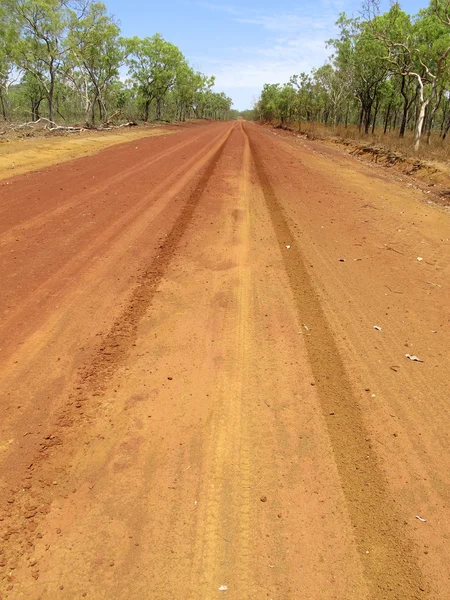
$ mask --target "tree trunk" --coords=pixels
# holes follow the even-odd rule
[[[0,87],[0,100],[2,115],[4,121],[8,120],[7,119],[5,102],[4,101],[3,91]]]
[[[405,87],[406,77],[402,76],[401,94],[404,100],[403,107],[403,111],[401,124],[400,128],[399,137],[403,138],[405,133],[408,117],[408,113],[411,102],[408,98],[407,91],[406,93]]]
[[[157,121],[161,121],[161,98],[157,98],[156,105],[156,119]]]
[[[419,149],[425,115],[426,109],[428,104],[428,100],[423,100],[423,94],[421,94],[421,103],[418,117],[416,125],[415,137],[414,142],[414,150],[417,152]]]
[[[450,102],[446,101],[448,102],[445,102],[442,113],[442,117],[440,131],[440,136],[443,137],[443,135],[446,123],[448,109],[450,105]]]
[[[394,114],[394,120],[392,125],[390,129],[390,130],[393,129],[395,130],[397,122],[398,114],[398,110],[396,110]]]
[[[372,130],[372,135],[374,135],[374,133],[376,122],[378,112],[379,108],[379,99],[377,99],[375,106],[375,110],[373,119]]]
[[[32,120],[34,121],[38,121],[40,117],[39,110],[42,99],[42,98],[38,100],[32,99],[31,102],[31,108]]]
[[[97,103],[98,98],[96,94],[91,103],[90,109],[89,112],[91,113],[89,118],[89,115],[86,123],[88,127],[93,127],[95,123],[95,107]]]
[[[359,127],[359,132],[361,132],[363,122],[364,114],[364,108],[365,107],[361,106],[361,109],[359,117],[359,124],[358,129]]]
[[[449,119],[446,125],[442,135],[442,140],[445,140],[448,133],[450,129],[450,119]]]
[[[149,114],[150,100],[148,99],[147,98],[145,104],[144,121],[147,122],[148,122]]]
[[[54,98],[55,78],[55,74],[53,68],[53,61],[51,61],[49,71],[50,69],[50,82],[48,94],[49,119],[52,122],[54,122]]]
[[[430,110],[429,119],[427,126],[427,144],[430,145],[430,141],[431,137],[432,127],[436,113],[439,108],[441,102],[442,96],[442,90],[441,90],[435,103],[434,107]]]
[[[103,113],[103,109],[101,101],[99,97],[97,98],[97,102],[99,110],[99,118],[101,124],[103,121],[104,116]]]
[[[391,109],[391,103],[389,103],[386,113],[384,125],[384,130],[383,134],[386,135]]]
[[[371,120],[372,102],[373,101],[370,101],[367,106],[365,111],[364,130],[366,136],[369,132],[370,124]]]

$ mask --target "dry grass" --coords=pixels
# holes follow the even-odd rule
[[[307,135],[312,139],[333,139],[339,142],[349,141],[358,144],[365,144],[369,146],[380,147],[391,152],[400,154],[409,158],[417,158],[428,161],[435,161],[449,165],[450,159],[450,137],[443,141],[436,133],[432,134],[429,146],[424,136],[418,153],[414,153],[413,142],[414,133],[410,131],[406,132],[405,137],[400,139],[397,131],[388,132],[384,136],[382,128],[376,128],[374,134],[365,135],[364,133],[360,133],[357,126],[349,125],[346,129],[344,125],[332,126],[328,126],[318,123],[300,123],[300,132]],[[299,130],[299,125],[291,125],[292,130]]]

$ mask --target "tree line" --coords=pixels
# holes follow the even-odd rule
[[[103,3],[86,0],[0,0],[0,118],[14,121],[28,119],[35,121],[42,117],[61,122],[83,121],[89,127],[105,122],[112,115],[120,112],[130,120],[184,120],[191,117],[219,119],[229,117],[232,101],[226,94],[213,92],[215,78],[193,70],[177,46],[167,41],[159,33],[142,39],[122,37],[119,24]]]
[[[326,43],[334,52],[326,64],[307,73],[292,76],[289,82],[284,84],[265,84],[255,108],[256,116],[263,120],[280,120],[282,127],[289,122],[320,122],[325,124],[344,125],[354,124],[367,135],[377,127],[382,127],[384,132],[396,130],[401,138],[409,130],[414,131],[414,146],[417,151],[424,134],[428,143],[434,130],[444,141],[450,130],[450,0],[431,0],[430,5],[413,16],[406,13],[396,1],[385,14],[380,12],[377,0],[366,0],[360,16],[352,19],[342,12],[337,22],[338,36]]]

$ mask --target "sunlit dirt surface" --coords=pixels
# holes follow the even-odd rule
[[[423,193],[391,179],[348,156],[297,143],[251,123],[235,121],[181,129],[176,135],[147,137],[0,183],[0,366],[2,419],[0,425],[0,597],[27,600],[64,598],[180,600],[233,599],[322,600],[449,599],[450,389],[449,339],[450,217],[443,209],[423,202]]]

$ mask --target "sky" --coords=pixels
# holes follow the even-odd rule
[[[326,61],[331,51],[326,48],[326,41],[337,34],[335,23],[340,13],[344,11],[349,15],[358,16],[362,0],[308,0],[304,2],[288,0],[174,0],[159,1],[147,0],[105,0],[108,9],[119,19],[123,36],[150,36],[157,32],[161,33],[165,39],[177,45],[194,68],[208,75],[216,75],[215,91],[223,91],[233,99],[233,108],[240,110],[251,108],[258,97],[264,83],[286,83],[292,75],[310,71],[314,67],[319,67]],[[401,3],[404,10],[413,14],[428,4],[427,0],[408,0]],[[388,10],[388,0],[383,0],[381,9]]]

